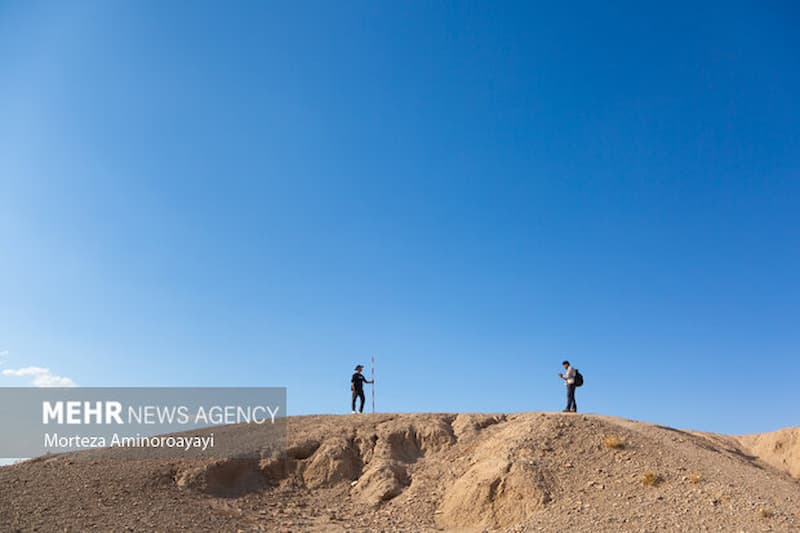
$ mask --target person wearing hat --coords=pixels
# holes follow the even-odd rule
[[[372,384],[375,381],[369,381],[362,375],[363,365],[357,365],[355,368],[355,372],[351,379],[352,405],[352,413],[356,414],[356,399],[360,397],[360,405],[359,412],[363,413],[365,398],[363,387],[364,383]]]

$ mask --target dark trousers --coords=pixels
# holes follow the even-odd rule
[[[365,396],[363,390],[353,390],[352,393],[352,411],[356,411],[356,399],[359,398],[360,400],[360,405],[359,412],[363,412],[364,405],[365,401]]]
[[[567,384],[566,388],[567,392],[567,403],[566,410],[576,412],[577,409],[575,399],[575,392],[576,386],[573,384]]]

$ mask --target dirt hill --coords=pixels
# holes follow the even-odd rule
[[[798,427],[764,435],[737,437],[683,431],[655,425],[595,415],[539,413],[507,415],[459,414],[362,415],[290,417],[289,445],[285,455],[208,461],[119,460],[117,449],[51,456],[0,469],[0,531],[432,531],[441,530],[468,531],[800,531],[800,482],[789,474],[798,475]]]
[[[754,455],[775,467],[790,473],[794,477],[800,479],[800,427],[792,427],[769,433],[744,436],[739,438],[742,445]]]

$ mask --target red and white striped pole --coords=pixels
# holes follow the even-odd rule
[[[371,381],[373,382],[372,387],[372,409],[373,415],[375,412],[375,360],[374,355],[371,358]]]

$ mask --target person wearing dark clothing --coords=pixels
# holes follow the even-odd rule
[[[577,410],[575,399],[575,390],[576,386],[575,382],[576,370],[571,365],[569,361],[566,360],[561,363],[567,374],[559,373],[559,377],[565,382],[567,395],[567,405],[563,412],[576,412]]]
[[[363,413],[365,398],[363,387],[364,383],[371,384],[375,382],[367,380],[362,374],[363,366],[358,364],[351,379],[352,402],[351,406],[353,415],[356,413],[356,399],[360,399],[359,413]]]

